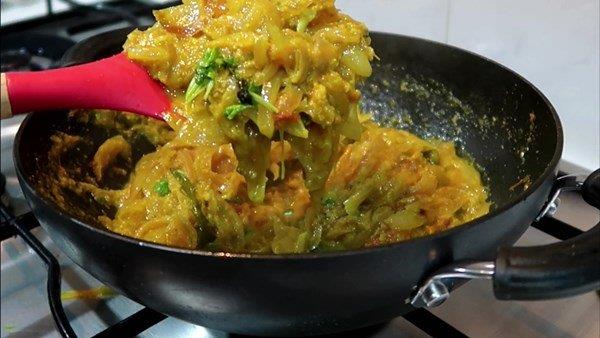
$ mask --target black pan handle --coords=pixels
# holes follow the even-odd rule
[[[569,240],[549,245],[530,247],[500,247],[495,261],[484,262],[472,261],[459,261],[444,267],[428,277],[412,296],[410,303],[416,307],[436,307],[449,298],[450,292],[465,281],[471,279],[493,279],[495,297],[502,300],[535,300],[565,297],[600,289],[600,222],[594,228]],[[585,201],[600,210],[600,169],[587,177],[584,182],[575,176],[565,176],[558,179],[548,202],[538,219],[555,209],[557,198],[561,191],[580,191]]]
[[[593,206],[598,209],[600,209],[600,169],[598,169],[589,176],[584,182],[582,188],[582,196],[585,201],[589,204]]]
[[[506,300],[535,300],[565,297],[600,289],[600,222],[594,228],[570,240],[548,245],[529,247],[500,247],[495,263],[495,270],[493,280],[495,296],[499,299]],[[600,169],[589,175],[580,188],[583,199],[592,206],[600,209]]]

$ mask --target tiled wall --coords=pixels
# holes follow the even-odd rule
[[[599,15],[600,9],[598,0],[352,0],[337,0],[337,4],[344,11],[367,24],[371,30],[392,32],[421,37],[447,43],[473,51],[491,58],[517,71],[536,85],[549,98],[560,114],[565,130],[565,150],[563,159],[591,170],[599,167],[600,147],[600,136],[599,39]]]

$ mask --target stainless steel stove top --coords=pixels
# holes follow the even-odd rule
[[[470,281],[452,293],[450,299],[443,305],[430,311],[422,310],[381,325],[352,333],[353,336],[389,337],[425,337],[431,335],[463,335],[481,337],[600,337],[600,299],[597,293],[590,293],[571,298],[549,301],[527,302],[510,302],[494,300],[491,281]],[[46,270],[43,263],[21,238],[13,237],[1,241],[1,318],[0,337],[58,337],[47,301],[46,288]],[[76,333],[82,337],[92,336],[107,329],[137,313],[136,318],[140,337],[229,337],[227,333],[215,331],[171,318],[148,318],[157,315],[123,296],[100,300],[77,300],[64,303],[65,312]],[[23,116],[1,121],[1,171],[7,178],[6,190],[15,214],[20,215],[25,214],[29,208],[18,185],[12,158],[13,141]],[[62,290],[83,290],[98,287],[101,283],[73,263],[58,250],[41,227],[37,227],[31,231],[57,258],[62,268]],[[600,215],[584,204],[578,195],[561,195],[562,204],[554,217],[586,231],[600,221]],[[526,246],[550,243],[558,240],[547,233],[531,226],[517,244]]]

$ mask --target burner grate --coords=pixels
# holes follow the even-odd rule
[[[18,234],[36,253],[43,261],[47,268],[48,277],[47,280],[47,286],[48,300],[51,312],[58,330],[63,337],[76,337],[76,336],[65,314],[60,296],[61,288],[61,271],[60,266],[57,260],[33,234],[28,230],[26,226],[16,221],[15,217],[2,202],[0,210],[3,220],[15,229]],[[2,227],[7,226],[3,223]]]
[[[94,336],[94,338],[130,337],[136,336],[167,318],[167,316],[148,308],[144,308],[129,317],[128,317]]]

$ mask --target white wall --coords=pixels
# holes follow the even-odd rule
[[[599,17],[600,9],[598,0],[378,0],[337,0],[337,5],[345,12],[366,23],[370,30],[392,32],[421,37],[438,41],[461,47],[489,57],[516,71],[534,83],[553,103],[560,115],[565,131],[565,143],[564,160],[593,171],[600,166],[600,141],[599,34]]]

